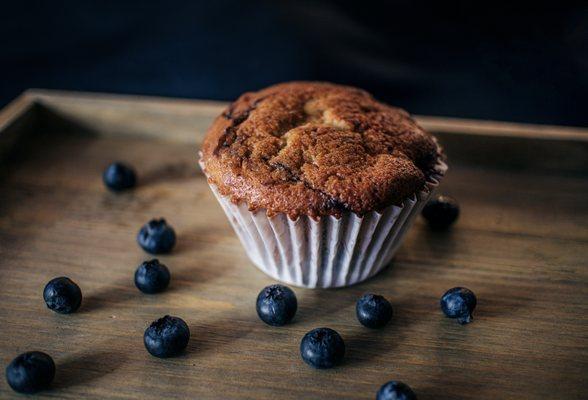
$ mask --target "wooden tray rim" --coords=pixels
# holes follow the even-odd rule
[[[28,89],[0,111],[0,132],[29,111],[35,104],[48,105],[58,101],[89,102],[96,104],[116,104],[120,106],[141,104],[142,106],[172,109],[176,112],[192,112],[197,109],[204,114],[218,114],[229,103],[209,100],[172,98],[151,96],[67,91],[40,89]],[[476,135],[528,139],[540,139],[588,143],[588,128],[565,126],[532,124],[500,121],[468,119],[420,115],[415,115],[416,120],[426,129],[432,132],[447,133],[465,135]]]

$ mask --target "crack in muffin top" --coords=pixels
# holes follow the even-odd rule
[[[350,211],[360,215],[392,205],[399,205],[424,187],[427,180],[436,172],[434,168],[442,157],[441,151],[434,137],[423,130],[404,110],[378,102],[368,93],[358,88],[318,82],[291,82],[272,86],[257,92],[245,93],[227,108],[214,122],[207,133],[202,148],[202,162],[210,183],[214,184],[222,195],[229,196],[234,203],[246,202],[250,210],[267,209],[268,217],[283,212],[293,219],[301,215],[308,215],[314,218],[329,215],[340,217],[342,213]]]

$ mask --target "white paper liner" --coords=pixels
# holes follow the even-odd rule
[[[265,210],[249,211],[245,203],[234,204],[229,197],[220,194],[214,184],[209,185],[221,205],[252,262],[261,270],[274,279],[300,287],[311,288],[332,288],[349,286],[361,282],[378,273],[391,261],[403,238],[405,233],[430,197],[448,168],[442,161],[435,167],[439,174],[432,177],[423,190],[404,201],[402,206],[390,206],[380,212],[370,212],[361,217],[349,211],[338,219],[332,216],[326,216],[316,220],[306,216],[301,216],[295,221],[281,213],[269,218]],[[203,172],[205,167],[200,163]]]

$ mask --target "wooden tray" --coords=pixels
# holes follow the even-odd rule
[[[253,304],[259,289],[273,282],[250,263],[196,164],[196,155],[206,127],[225,105],[212,102],[29,90],[0,113],[0,148],[3,152],[0,188],[0,360],[4,366],[20,352],[36,349],[52,354],[58,367],[54,387],[38,396],[63,398],[372,399],[380,385],[393,378],[407,382],[422,399],[582,399],[588,394],[588,130],[423,117],[418,121],[439,136],[448,153],[451,169],[440,190],[459,199],[463,212],[455,228],[446,233],[431,233],[420,219],[408,235],[392,266],[364,284],[341,290],[296,290],[300,308],[293,324],[278,329],[266,326],[257,318]],[[165,216],[179,234],[175,253],[160,258],[172,271],[171,290],[156,296],[142,295],[132,284],[136,265],[149,257],[136,246],[135,237],[140,226],[153,217]],[[162,360],[149,356],[142,344],[143,331],[151,321],[166,314],[179,315],[189,323],[192,337],[185,356]],[[314,371],[301,361],[298,348],[303,333],[323,325],[339,330],[347,345],[346,364],[332,370]],[[81,286],[85,299],[79,313],[61,316],[46,309],[41,292],[48,279],[66,274]],[[473,323],[464,327],[442,316],[437,300],[446,289],[462,284],[476,292],[479,302]],[[380,293],[391,299],[396,314],[391,325],[380,331],[361,327],[355,317],[355,300],[365,292]],[[117,195],[107,192],[101,181],[102,169],[113,160],[126,160],[138,169],[141,183],[134,191]],[[18,398],[2,378],[0,385],[0,398]]]

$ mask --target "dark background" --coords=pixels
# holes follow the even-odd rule
[[[0,13],[0,106],[5,104],[25,89],[31,87],[229,100],[248,90],[254,90],[276,82],[298,79],[326,80],[360,86],[374,93],[378,98],[403,107],[414,113],[583,126],[588,124],[588,2],[511,2],[507,5],[496,3],[432,1],[241,1],[231,0],[209,1],[68,1],[4,1]]]

